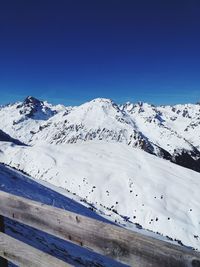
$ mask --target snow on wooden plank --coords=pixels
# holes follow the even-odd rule
[[[45,267],[49,266],[54,267],[68,267],[72,266],[50,255],[40,251],[28,245],[9,236],[1,232],[0,233],[0,256],[5,258],[13,263],[18,265],[22,267]]]
[[[15,196],[1,191],[0,194],[0,214],[38,229],[68,241],[90,249],[124,263],[137,267],[148,267],[152,266],[156,267],[161,266],[165,267],[200,266],[200,254],[194,251],[188,249],[173,245],[172,244],[149,237],[109,224],[104,223],[93,219],[60,209],[56,208],[33,201],[20,197]]]

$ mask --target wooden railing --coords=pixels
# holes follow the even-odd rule
[[[122,228],[117,226],[99,221],[74,213],[23,198],[0,191],[0,215],[9,218],[40,230],[83,247],[93,250],[95,252],[105,255],[130,266],[137,267],[200,267],[200,253],[180,246],[178,246],[131,231]],[[61,267],[70,265],[19,241],[14,239],[0,231],[0,256],[12,262],[17,265],[24,266],[52,266]]]

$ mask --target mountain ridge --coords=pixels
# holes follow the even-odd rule
[[[194,170],[200,172],[200,141],[200,108],[199,104],[192,104],[168,106],[157,106],[142,102],[134,103],[126,103],[120,106],[110,99],[104,98],[97,98],[79,106],[71,107],[67,107],[59,105],[51,105],[45,101],[41,101],[29,95],[24,101],[0,108],[1,129],[13,137],[28,145],[34,145],[42,142],[54,144],[85,142],[92,140],[123,143],[133,147],[137,147],[149,153]]]
[[[187,246],[200,250],[199,237],[199,220],[198,213],[199,193],[198,193],[200,156],[199,147],[194,138],[194,132],[198,130],[199,106],[195,105],[187,105],[168,107],[158,107],[141,102],[135,104],[127,103],[123,105],[118,105],[111,100],[98,98],[79,106],[67,107],[60,105],[55,106],[28,96],[24,101],[0,108],[0,116],[1,126],[4,132],[9,133],[9,138],[0,140],[0,162],[26,173],[40,181],[47,182],[80,198],[83,203],[87,203],[93,209],[105,215],[117,223],[121,223],[126,227],[143,228],[158,233]],[[23,140],[26,146],[14,144],[12,137],[18,140]],[[195,122],[194,127],[189,126]],[[190,139],[186,136],[190,133]],[[172,162],[182,166],[177,166]]]

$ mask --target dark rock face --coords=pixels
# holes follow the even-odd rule
[[[171,154],[167,151],[164,149],[160,148],[160,157],[166,159],[167,160],[171,160],[172,158]]]
[[[42,111],[42,110],[44,103],[41,101],[33,97],[29,96],[24,100],[24,101],[22,105],[23,109],[21,111],[20,109],[20,114],[24,114],[27,116],[25,117],[31,118],[35,115],[34,114],[40,111]]]
[[[12,138],[12,137],[1,130],[0,131],[0,141],[9,142],[11,142],[17,145],[25,145],[23,143],[16,139]]]
[[[56,114],[56,111],[51,110],[49,107],[45,106],[44,102],[37,99],[31,96],[28,96],[23,102],[23,103],[17,106],[17,110],[18,108],[20,114],[25,116],[25,118],[30,118],[39,120],[42,119],[44,120]]]
[[[43,105],[43,101],[41,101],[35,98],[36,97],[29,96],[27,97],[26,97],[24,101],[19,105],[17,107],[18,109],[22,107],[28,107],[35,106],[39,106]]]
[[[32,105],[37,106],[42,104],[43,102],[31,96],[28,96],[24,101],[23,103],[26,105]]]
[[[172,160],[172,162],[184,167],[191,169],[195,171],[200,172],[200,158],[196,159],[193,158],[190,154],[185,151],[182,151],[180,154],[176,155],[173,156],[171,162]]]

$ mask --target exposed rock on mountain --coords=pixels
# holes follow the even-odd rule
[[[17,145],[25,145],[23,143],[18,140],[13,138],[1,130],[0,131],[0,141],[7,142],[11,142]]]
[[[141,102],[135,104],[129,103],[122,105],[118,105],[109,99],[98,98],[76,107],[65,107],[60,105],[54,106],[46,102],[41,101],[33,97],[28,97],[22,102],[0,108],[0,113],[1,129],[5,131],[15,138],[20,140],[26,144],[33,145],[43,142],[52,144],[73,143],[87,142],[91,140],[123,143],[132,147],[138,147],[145,151],[196,171],[200,171],[199,161],[200,157],[200,109],[199,105],[195,105],[189,104],[185,105],[165,106],[156,106]]]
[[[24,116],[27,120],[29,118],[39,120],[45,120],[54,115],[56,112],[57,111],[53,110],[46,105],[45,104],[44,102],[37,99],[31,96],[29,96],[23,101],[24,102],[19,104],[15,107],[18,109],[20,115]]]

